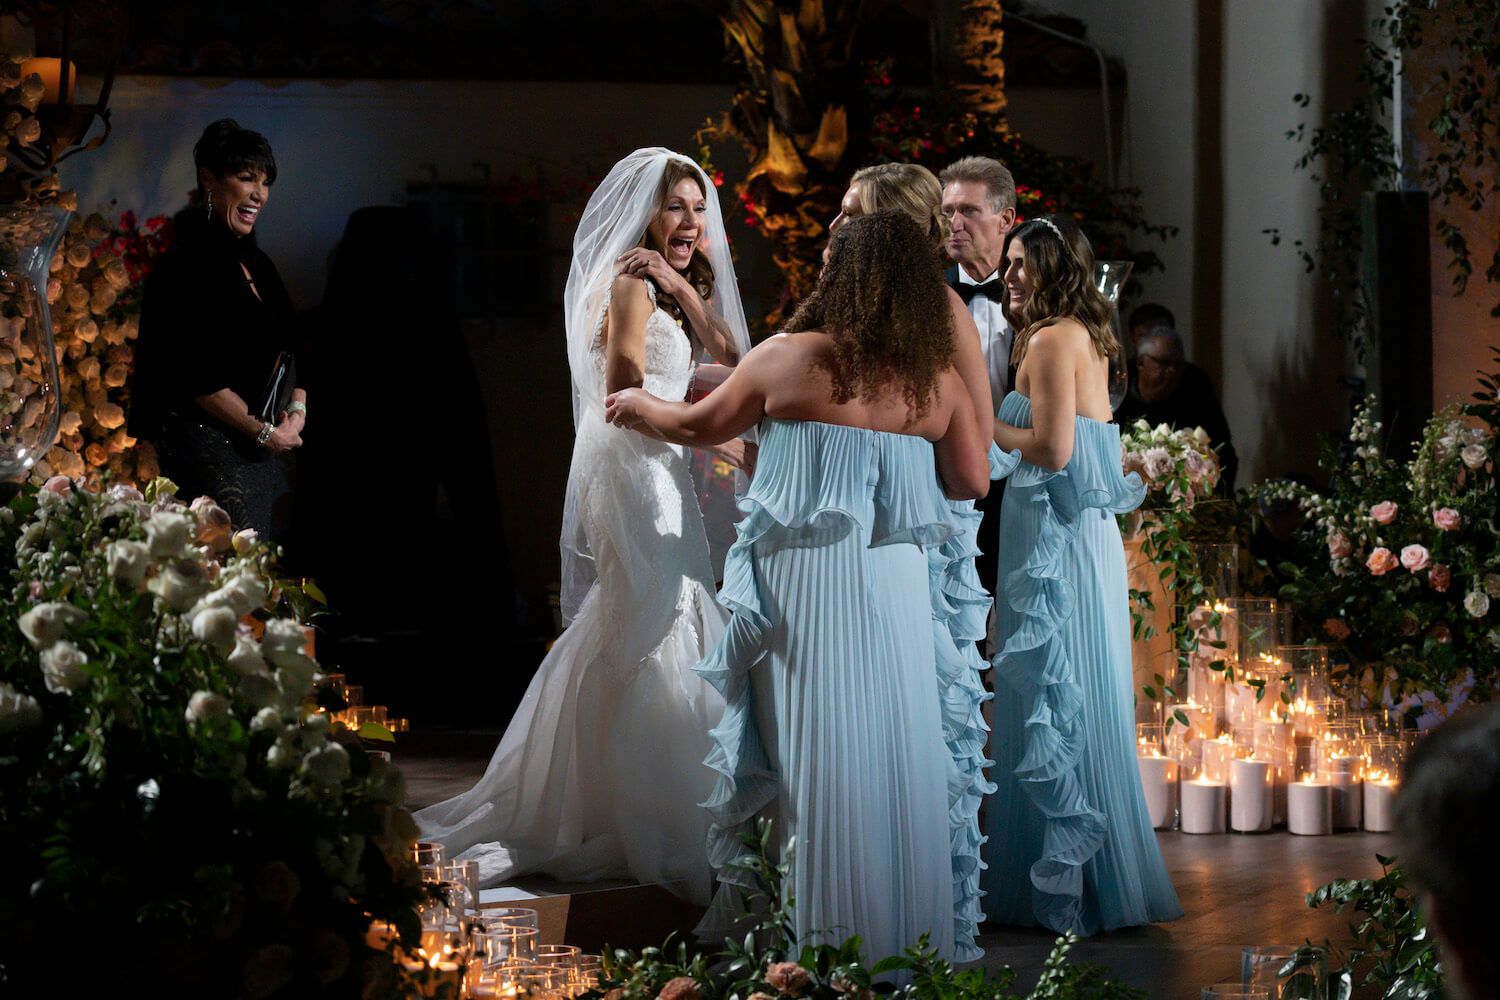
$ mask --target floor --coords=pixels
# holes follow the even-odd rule
[[[1331,938],[1337,943],[1347,938],[1348,916],[1306,906],[1306,893],[1336,878],[1378,877],[1381,869],[1375,855],[1394,853],[1389,836],[1361,832],[1322,837],[1300,837],[1284,833],[1196,836],[1172,832],[1158,834],[1163,854],[1187,916],[1173,923],[1109,932],[1076,945],[1072,958],[1106,966],[1112,974],[1155,1000],[1197,1000],[1202,986],[1239,978],[1240,953],[1245,946],[1294,944]],[[488,732],[457,732],[405,738],[394,756],[406,775],[409,801],[418,807],[464,791],[481,776],[500,734]],[[1050,931],[988,927],[979,942],[987,954],[980,964],[992,970],[1011,965],[1023,990],[1033,984],[1054,941]],[[625,919],[638,927],[640,899],[633,899]],[[684,919],[680,911],[660,913],[668,923]],[[602,897],[592,904],[595,911],[610,904]]]

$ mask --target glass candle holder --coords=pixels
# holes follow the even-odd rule
[[[1265,652],[1274,653],[1278,647],[1289,643],[1290,616],[1288,612],[1282,609],[1274,598],[1260,597],[1240,597],[1231,602],[1236,610],[1237,624],[1238,659],[1242,663],[1253,661]]]

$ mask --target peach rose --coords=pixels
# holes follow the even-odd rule
[[[1451,583],[1451,569],[1447,565],[1433,563],[1429,570],[1429,582],[1433,589],[1441,593],[1447,591]]]
[[[1378,576],[1383,575],[1401,564],[1398,558],[1388,549],[1382,546],[1374,549],[1366,561],[1366,566],[1371,573]]]
[[[700,1000],[701,995],[697,982],[690,977],[682,976],[671,979],[663,986],[658,995],[658,1000]]]
[[[1389,524],[1393,522],[1396,516],[1398,508],[1394,502],[1388,501],[1383,501],[1370,508],[1369,515],[1376,522],[1382,524]]]
[[[1430,555],[1427,549],[1418,543],[1405,546],[1401,551],[1400,558],[1401,565],[1413,573],[1427,568],[1430,564]]]
[[[1336,640],[1342,641],[1350,636],[1351,631],[1346,623],[1342,620],[1338,618],[1328,618],[1324,624],[1324,629],[1326,633]]]
[[[72,482],[68,477],[60,475],[56,475],[49,478],[42,487],[42,489],[56,494],[60,496],[68,496],[72,490]]]
[[[1345,558],[1352,554],[1353,548],[1352,544],[1343,533],[1335,531],[1328,534],[1327,542],[1330,558],[1335,559]]]
[[[810,983],[810,973],[796,962],[771,963],[764,976],[766,983],[782,994],[795,995]]]
[[[1441,530],[1447,531],[1456,529],[1462,525],[1462,517],[1459,512],[1451,508],[1443,507],[1434,511],[1433,516],[1434,524]]]

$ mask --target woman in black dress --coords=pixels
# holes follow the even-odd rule
[[[180,497],[208,495],[224,507],[237,527],[253,527],[264,539],[281,540],[285,515],[279,508],[291,489],[283,456],[300,446],[307,411],[305,390],[293,388],[286,403],[274,406],[267,420],[258,416],[274,372],[294,345],[293,310],[287,292],[269,258],[257,246],[253,232],[278,170],[266,137],[223,118],[209,125],[193,150],[203,208],[180,214],[176,241],[155,265],[145,287],[130,416],[130,434],[155,443],[163,474],[177,482]]]

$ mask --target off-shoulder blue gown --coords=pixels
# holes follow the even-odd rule
[[[1135,754],[1127,577],[1115,514],[1137,508],[1145,492],[1138,476],[1123,476],[1118,427],[1079,416],[1076,420],[1073,454],[1065,468],[1053,473],[1023,462],[1010,477],[1001,514],[997,590],[997,643],[991,777],[998,787],[986,804],[983,887],[985,915],[998,922],[1090,935],[1101,930],[1175,919],[1183,913],[1165,868],[1145,806]],[[1031,403],[1013,391],[1003,401],[999,419],[1018,427],[1031,427]]]
[[[836,942],[858,933],[869,958],[898,954],[925,933],[948,959],[977,959],[978,793],[985,735],[978,707],[985,696],[972,663],[960,657],[947,619],[959,613],[939,592],[953,574],[935,572],[928,558],[953,535],[952,512],[936,480],[933,447],[922,438],[830,424],[767,418],[736,544],[728,554],[719,601],[733,612],[731,622],[698,672],[724,695],[726,706],[708,762],[720,775],[711,800],[710,862],[719,870],[720,894],[699,932],[723,930],[743,875],[727,864],[745,852],[737,837],[759,814],[772,816],[791,871],[784,891],[793,898],[798,943]]]

